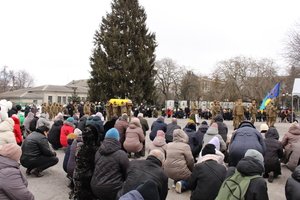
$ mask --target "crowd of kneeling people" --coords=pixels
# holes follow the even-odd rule
[[[34,199],[33,195],[27,188],[27,182],[19,168],[19,161],[26,170],[26,176],[42,177],[44,170],[57,164],[58,160],[55,150],[62,148],[65,152],[63,167],[70,181],[70,191],[69,198],[79,200],[144,200],[165,200],[170,189],[174,188],[176,192],[181,193],[191,189],[190,200],[225,200],[230,199],[263,200],[269,199],[265,177],[271,184],[281,173],[281,163],[285,164],[292,172],[291,177],[287,180],[285,188],[287,200],[300,200],[300,127],[298,123],[293,123],[280,142],[277,128],[262,124],[259,131],[250,121],[243,121],[235,131],[230,136],[221,115],[216,116],[209,126],[204,120],[198,128],[193,120],[189,120],[183,130],[177,123],[177,119],[173,118],[170,124],[164,123],[164,117],[160,117],[149,127],[148,123],[141,113],[130,119],[125,113],[120,118],[115,117],[105,123],[101,112],[91,116],[84,116],[79,119],[75,116],[64,119],[63,114],[58,114],[55,118],[53,124],[42,114],[38,117],[29,112],[23,123],[26,134],[20,137],[15,132],[19,123],[17,115],[2,120],[0,124],[0,199]],[[151,142],[145,147],[145,136],[148,129]],[[172,186],[168,186],[168,179],[174,180]],[[145,159],[141,158],[147,155]]]

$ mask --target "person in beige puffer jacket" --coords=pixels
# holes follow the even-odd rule
[[[140,157],[140,153],[143,147],[143,143],[145,139],[142,128],[141,127],[140,120],[137,118],[132,118],[131,123],[130,121],[129,126],[127,129],[125,133],[125,140],[123,145],[125,150],[129,153],[135,153],[135,157]]]
[[[0,125],[0,145],[6,144],[9,143],[16,143],[16,138],[13,131],[14,127],[14,122],[12,118],[7,118],[7,119],[1,122]]]
[[[285,150],[283,162],[286,163],[288,168],[293,171],[297,167],[300,157],[300,132],[300,126],[297,122],[293,122],[295,123],[292,123],[287,133],[284,134],[284,137],[283,137],[281,142],[283,147]]]
[[[149,144],[149,146],[148,155],[152,150],[156,149],[160,150],[165,156],[166,157],[167,144],[166,141],[165,134],[162,130],[158,130],[155,138],[154,138],[153,142]]]
[[[179,129],[175,129],[173,132],[173,142],[167,144],[167,155],[166,160],[164,164],[164,169],[168,177],[174,180],[175,181],[184,180],[188,180],[192,172],[194,165],[194,159],[191,150],[190,146],[188,145],[188,141],[189,139],[187,135],[183,130]]]

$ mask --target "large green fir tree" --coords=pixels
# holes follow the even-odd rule
[[[91,101],[105,101],[111,98],[127,98],[132,99],[135,103],[148,102],[152,102],[155,90],[154,83],[154,78],[156,71],[154,70],[155,54],[154,54],[156,46],[155,34],[150,33],[146,25],[146,14],[144,9],[139,5],[138,0],[113,0],[112,5],[112,11],[103,18],[100,26],[100,30],[96,31],[94,39],[94,48],[93,53],[90,59],[91,69],[91,77],[88,83],[90,88],[89,93]]]

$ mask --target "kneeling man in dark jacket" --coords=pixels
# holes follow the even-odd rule
[[[148,180],[152,180],[156,185],[157,187],[159,192],[160,200],[165,200],[167,196],[168,192],[168,179],[164,172],[162,168],[162,165],[164,161],[164,155],[160,150],[156,149],[153,149],[149,154],[146,160],[134,160],[130,162],[129,168],[127,174],[127,178],[125,182],[124,183],[122,190],[121,195],[126,193],[132,190],[136,190],[140,185],[148,181]]]

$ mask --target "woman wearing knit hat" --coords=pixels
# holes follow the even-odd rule
[[[68,117],[64,122],[63,126],[61,127],[60,136],[60,142],[62,147],[66,147],[68,146],[67,139],[68,134],[73,133],[75,127],[73,123],[74,122],[74,118],[72,117]]]
[[[167,145],[165,137],[165,133],[161,130],[157,131],[157,134],[152,143],[150,141],[148,153],[154,149],[158,149],[166,156]]]
[[[218,128],[218,124],[216,123],[212,123],[208,129],[206,133],[203,138],[203,147],[214,137],[218,137],[221,146],[220,147],[220,151],[222,152],[226,151],[227,147],[225,142],[220,134],[219,135]]]
[[[111,200],[115,200],[118,192],[121,189],[126,176],[126,172],[129,165],[129,161],[125,152],[121,149],[121,145],[119,141],[120,138],[119,133],[114,127],[107,132],[104,140],[102,144],[96,153],[95,158],[95,168],[90,185],[95,196],[100,199]]]
[[[131,156],[131,153],[135,153],[135,157],[138,158],[142,155],[140,154],[143,147],[143,142],[145,139],[145,135],[144,137],[143,131],[141,127],[140,120],[137,118],[132,118],[128,128],[127,129],[125,135],[124,148]]]
[[[27,185],[28,184],[26,179],[22,174],[19,168],[19,163],[20,157],[22,153],[21,149],[17,144],[9,143],[11,144],[6,144],[0,145],[0,180],[1,184],[0,195],[0,199],[16,199],[33,200],[34,198],[33,194],[28,190]]]
[[[217,150],[215,145],[209,143],[202,149],[201,156],[201,161],[196,164],[193,170],[189,183],[190,188],[192,191],[190,200],[197,200],[201,199],[210,200],[214,200],[218,193],[223,181],[225,180],[226,172],[227,171],[224,165],[220,161],[218,155],[216,155]]]

